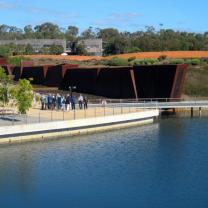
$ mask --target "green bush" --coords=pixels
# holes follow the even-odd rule
[[[134,66],[143,65],[145,65],[145,63],[144,59],[136,59],[133,63]]]
[[[191,62],[192,65],[200,65],[201,62],[200,59],[194,58],[196,59],[192,59]]]
[[[188,59],[184,60],[185,65],[186,64],[193,65],[200,65],[201,63],[200,59],[195,58],[193,59]]]
[[[31,59],[27,57],[28,58],[26,58],[22,56],[10,56],[12,57],[8,57],[7,62],[8,60],[8,63],[13,65],[16,66],[21,66],[21,62],[25,60],[29,60],[27,61],[31,60]]]
[[[21,60],[22,62],[23,57],[16,56],[14,57],[10,57],[7,59],[8,63],[13,65],[16,66],[20,66],[21,64]]]
[[[19,80],[18,85],[16,87],[16,94],[15,99],[16,97],[16,102],[18,110],[21,114],[26,114],[27,110],[32,106],[33,95],[32,86],[28,80],[24,79],[23,80]]]
[[[105,65],[112,66],[129,66],[129,63],[127,59],[119,58],[116,57],[112,58],[112,59],[105,62],[104,61]]]
[[[155,64],[159,62],[159,60],[154,58],[148,58],[146,59],[137,59],[135,60],[133,65],[135,66],[142,65],[151,65]]]
[[[185,63],[184,59],[170,59],[169,62],[169,64],[184,64]]]
[[[12,52],[9,46],[5,46],[3,45],[1,46],[0,47],[0,56],[3,57],[7,58],[12,55]]]
[[[192,65],[192,60],[191,59],[187,59],[183,61],[185,62],[183,63],[190,65]]]
[[[148,59],[144,59],[144,60],[146,64],[147,65],[151,65],[155,64],[159,62],[159,60],[155,58],[146,58]]]

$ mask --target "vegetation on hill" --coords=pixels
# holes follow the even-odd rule
[[[103,38],[103,43],[104,55],[108,55],[130,53],[149,51],[179,51],[208,50],[208,32],[202,33],[197,33],[181,31],[175,31],[171,29],[160,29],[158,32],[153,26],[147,26],[144,30],[140,30],[133,32],[121,32],[114,28],[107,28],[103,29],[90,27],[80,33],[78,28],[75,26],[69,26],[66,28],[62,28],[55,24],[48,22],[32,27],[31,25],[27,25],[22,29],[18,28],[14,26],[9,26],[4,24],[0,25],[0,40],[21,39],[65,39],[68,41],[78,42],[78,40],[92,38]],[[4,53],[21,54],[34,54],[33,48],[29,45],[23,46],[17,46],[10,44],[5,47],[10,49],[9,53],[5,48],[0,47],[0,51],[4,50]],[[42,50],[40,50],[40,53],[45,54],[58,54],[62,48],[59,47],[52,46]],[[79,54],[85,54],[86,52],[81,46],[77,44],[78,49],[77,52]]]

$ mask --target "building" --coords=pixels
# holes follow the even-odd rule
[[[25,39],[21,40],[0,40],[0,45],[7,45],[11,44],[20,45],[31,45],[37,52],[41,50],[40,49],[44,47],[48,47],[52,45],[56,45],[61,46],[63,47],[63,51],[66,51],[66,40],[64,39]]]
[[[102,39],[86,39],[78,41],[78,44],[82,44],[86,47],[85,48],[89,55],[94,56],[102,56],[102,50],[103,52],[102,45]]]

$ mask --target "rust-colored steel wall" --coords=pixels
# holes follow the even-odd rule
[[[189,67],[185,64],[181,65],[178,65],[176,69],[176,72],[173,85],[172,90],[170,97],[171,98],[180,98],[183,92],[183,88],[185,80],[185,76],[188,68]]]
[[[9,73],[13,73],[15,81],[21,78],[33,79],[32,83],[42,85],[59,87],[60,89],[69,90],[69,86],[76,86],[76,92],[85,93],[103,96],[111,98],[181,98],[185,76],[187,69],[187,65],[154,65],[131,67],[91,67],[80,68],[75,65],[58,65],[56,66],[38,66],[22,67],[22,74],[20,66],[8,70],[8,66],[3,66]]]
[[[173,90],[174,82],[176,75],[176,73],[177,65],[153,65],[151,66],[138,66],[134,68],[135,77],[137,86],[138,97],[141,98],[170,98]]]

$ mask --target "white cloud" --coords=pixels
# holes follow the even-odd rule
[[[0,1],[0,8],[1,10],[6,9],[14,9],[18,6],[17,5],[16,3],[11,3],[3,1]]]

